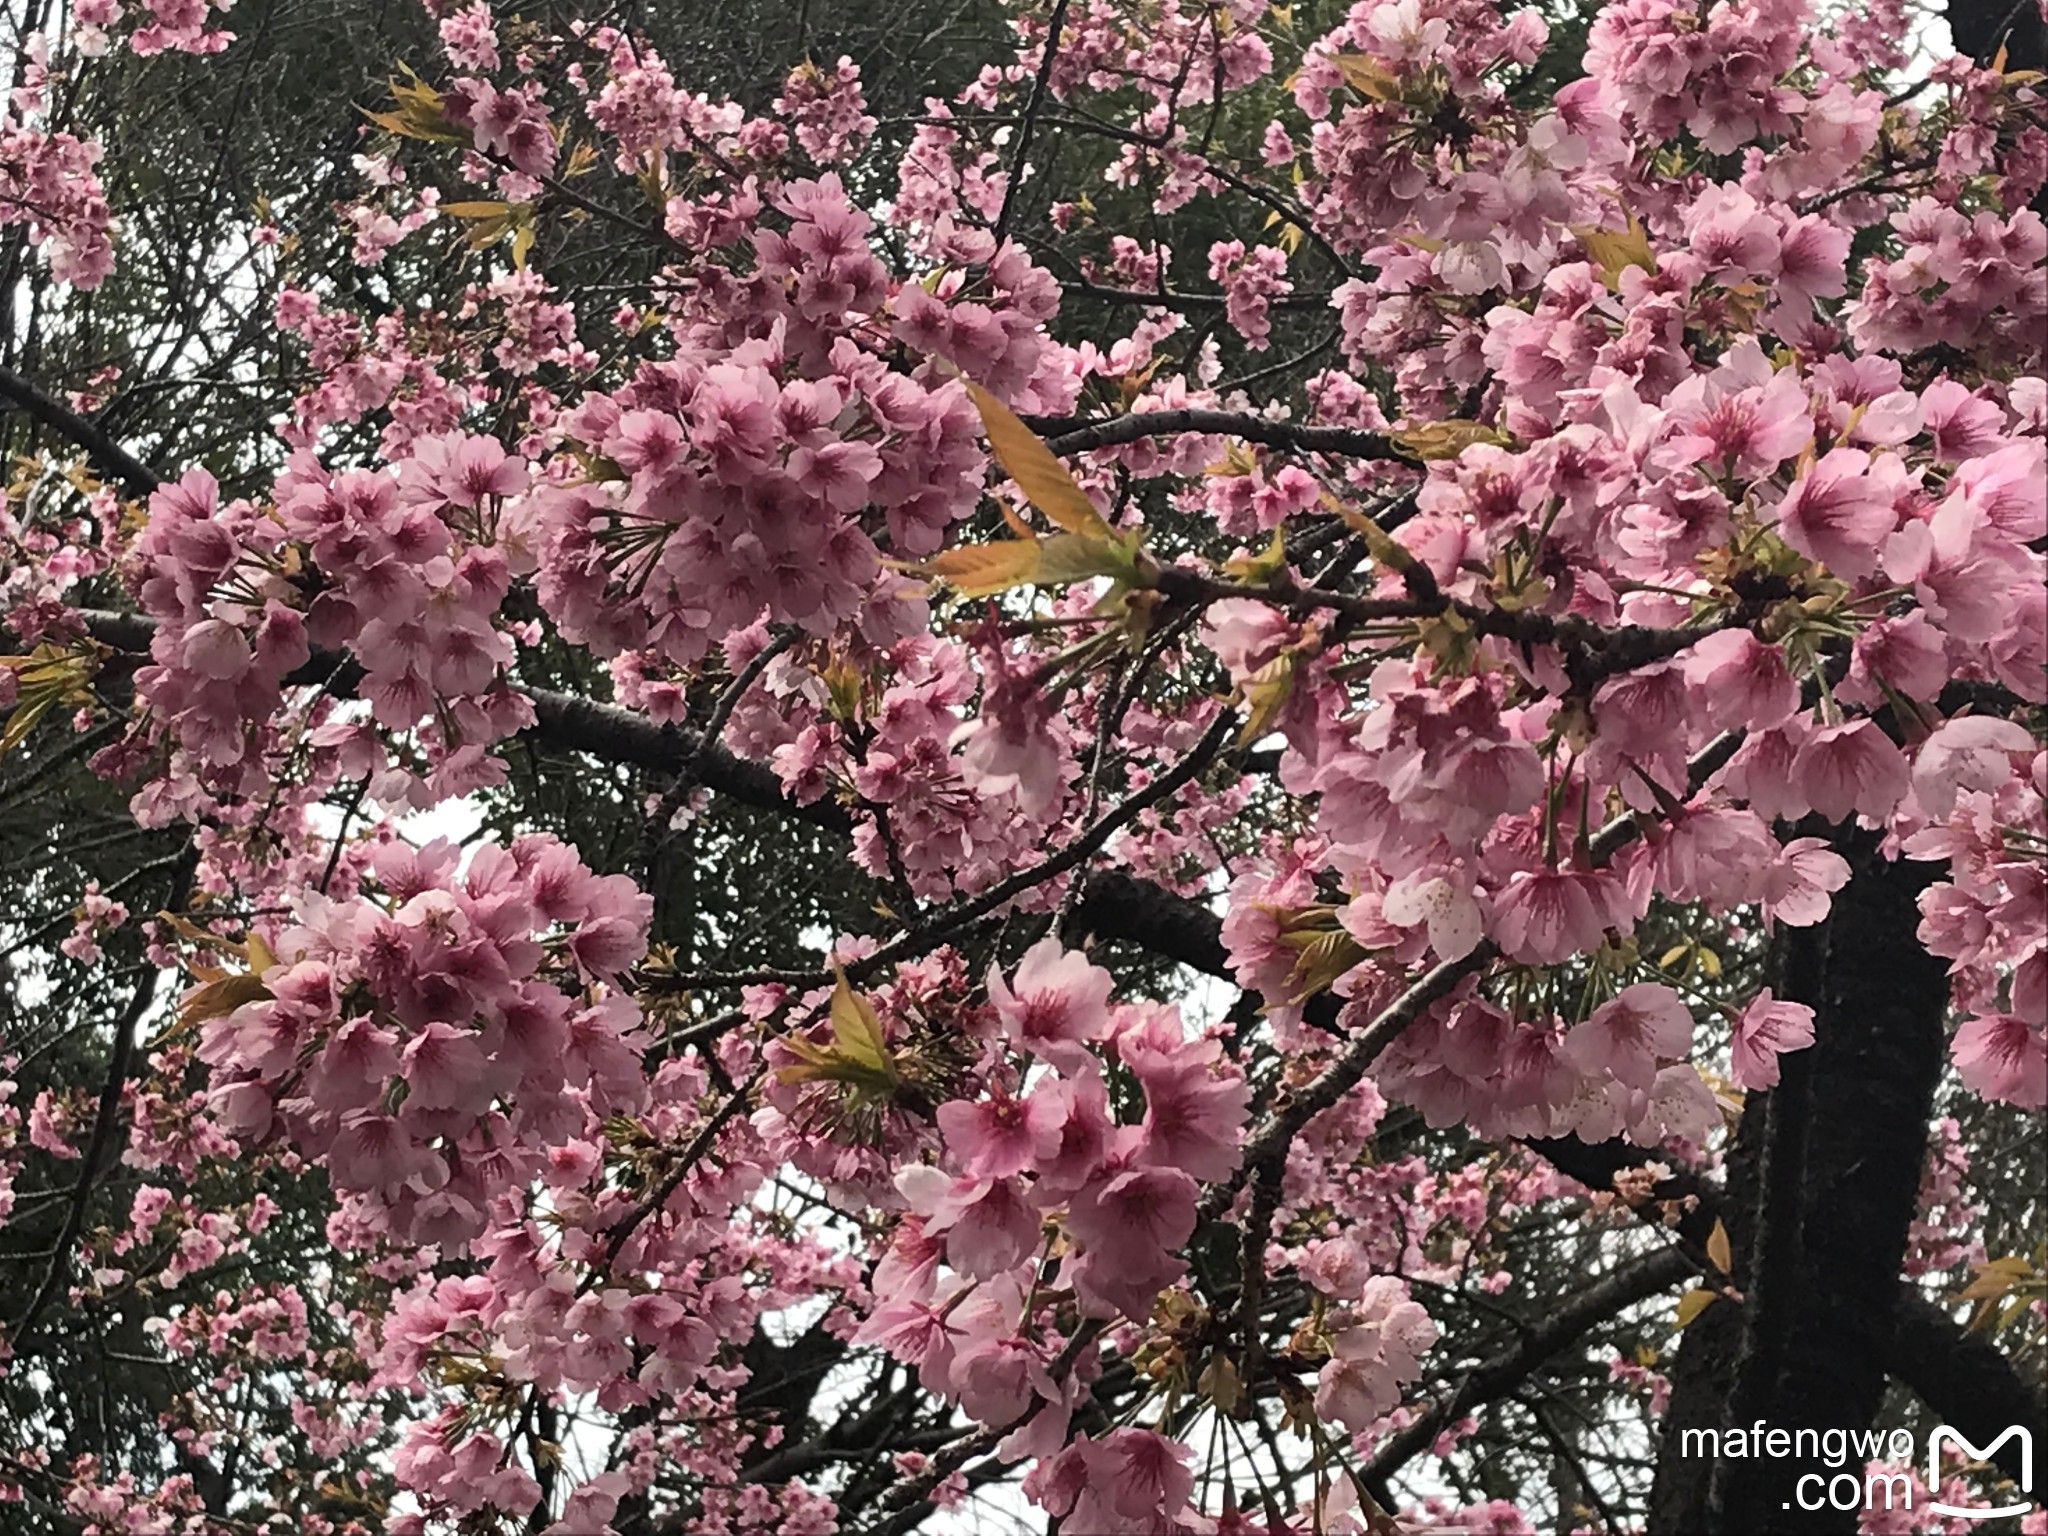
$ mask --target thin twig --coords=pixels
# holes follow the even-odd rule
[[[136,1034],[155,999],[162,971],[148,963],[117,1024],[91,1132],[54,1253],[37,1292],[11,1332],[11,1345],[19,1356],[39,1319],[69,1278],[73,1249],[82,1231],[90,1198],[119,1126],[122,1099],[133,1057]],[[166,904],[173,909],[182,904],[198,861],[197,846],[187,843]]]
[[[1004,188],[1004,199],[993,227],[994,238],[999,245],[1005,237],[1016,197],[1022,178],[1037,119],[1042,108],[1056,60],[1069,0],[1055,0],[1048,22],[1040,63],[1023,115]]]

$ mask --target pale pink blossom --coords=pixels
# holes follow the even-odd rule
[[[1858,719],[1820,728],[1800,749],[1791,770],[1811,807],[1832,822],[1855,815],[1873,819],[1888,816],[1909,789],[1910,771],[1904,755],[1874,720]]]
[[[1590,1075],[1606,1074],[1632,1088],[1649,1089],[1661,1065],[1682,1059],[1690,1048],[1694,1020],[1680,997],[1670,988],[1656,983],[1640,983],[1624,989],[1569,1032],[1563,1045],[1566,1058],[1579,1070]]]
[[[1090,1057],[1085,1044],[1104,1038],[1109,1030],[1108,1000],[1113,982],[1108,972],[1090,963],[1082,953],[1065,951],[1055,937],[1046,937],[1025,953],[1014,974],[1014,984],[1005,982],[999,970],[991,968],[986,983],[1004,1038],[1068,1071],[1083,1070]]]
[[[1757,896],[1767,923],[1780,922],[1797,927],[1813,926],[1825,920],[1830,909],[1829,895],[1849,882],[1850,868],[1846,860],[1828,848],[1822,839],[1808,837],[1787,842],[1759,871]]]
[[[1987,1098],[2027,1109],[2039,1109],[2048,1104],[2048,1029],[2012,1014],[1990,1014],[1967,1019],[1957,1030],[1950,1048],[1953,1060],[1964,1085]]]
[[[1738,1087],[1752,1091],[1773,1087],[1780,1079],[1779,1054],[1809,1047],[1814,1041],[1814,1011],[1805,1005],[1775,999],[1769,987],[1764,989],[1746,1006],[1733,1025],[1730,1076]]]

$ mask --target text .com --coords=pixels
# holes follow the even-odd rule
[[[1830,1468],[1847,1468],[1852,1455],[1865,1470],[1803,1474],[1794,1485],[1793,1496],[1801,1510],[1909,1510],[1914,1504],[1914,1480],[1903,1471],[1879,1469],[1868,1464],[1882,1460],[1904,1464],[1914,1460],[1915,1438],[1909,1430],[1789,1429],[1759,1421],[1747,1428],[1682,1430],[1679,1454],[1729,1460],[1766,1459],[1818,1461]],[[2016,1437],[2020,1494],[2033,1494],[2033,1447],[2030,1429],[2013,1425],[1981,1447],[1945,1424],[1928,1435],[1925,1464],[1927,1489],[1941,1489],[1945,1454],[1965,1464],[1990,1462],[2008,1442]],[[1929,1499],[1923,1507],[1935,1513],[1967,1520],[1985,1520],[2023,1514],[2033,1508],[2030,1497],[1994,1506],[1965,1506]]]

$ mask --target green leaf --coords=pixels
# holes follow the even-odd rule
[[[1259,668],[1246,682],[1242,690],[1248,709],[1248,715],[1236,745],[1245,746],[1258,740],[1268,732],[1290,698],[1295,684],[1299,660],[1297,652],[1290,647]]]
[[[856,993],[840,971],[830,1003],[831,1043],[823,1047],[801,1036],[792,1036],[783,1043],[800,1060],[779,1070],[778,1077],[784,1083],[827,1081],[842,1084],[886,1100],[904,1079],[889,1050],[879,1018],[870,1004]]]
[[[1254,555],[1235,556],[1225,562],[1224,568],[1228,574],[1242,581],[1262,585],[1270,583],[1284,572],[1287,560],[1282,529],[1276,526],[1265,549]]]
[[[838,975],[830,1007],[835,1049],[847,1060],[876,1073],[894,1077],[894,1068],[889,1056],[878,1015],[867,1001],[853,991],[842,970]]]
[[[16,703],[0,735],[0,757],[19,745],[49,711],[60,705],[71,706],[90,704],[93,697],[89,684],[99,667],[100,649],[89,639],[72,651],[45,643],[26,656],[0,656],[0,665],[15,672],[17,687]]]
[[[395,109],[387,112],[364,112],[368,120],[398,137],[423,141],[468,145],[472,143],[472,134],[451,124],[446,115],[441,94],[402,65],[408,78],[404,82],[394,78],[389,83]]]
[[[942,578],[964,597],[987,596],[1038,580],[1042,562],[1042,545],[1038,539],[1022,539],[961,546],[941,552],[924,565],[925,572]]]
[[[1372,57],[1357,53],[1340,53],[1333,60],[1348,85],[1361,94],[1378,101],[1395,101],[1401,98],[1401,83]]]
[[[1370,954],[1347,932],[1337,929],[1314,934],[1300,949],[1300,955],[1288,978],[1288,1004],[1297,1005],[1328,989],[1342,976],[1368,958]]]

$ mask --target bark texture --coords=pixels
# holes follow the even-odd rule
[[[1780,994],[1815,1008],[1814,1047],[1785,1057],[1780,1085],[1750,1097],[1730,1165],[1726,1208],[1741,1302],[1717,1302],[1688,1331],[1674,1374],[1674,1396],[1652,1500],[1650,1531],[1678,1536],[1788,1536],[1856,1530],[1856,1512],[1801,1508],[1800,1479],[1819,1472],[1822,1485],[1844,1469],[1811,1456],[1686,1457],[1681,1436],[1686,1428],[1866,1429],[1881,1404],[1902,1310],[1899,1279],[1943,1052],[1947,968],[1913,942],[1919,894],[1939,873],[1936,866],[1883,859],[1872,836],[1856,833],[1838,843],[1853,871],[1819,932],[1791,935],[1779,951]]]

